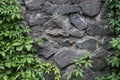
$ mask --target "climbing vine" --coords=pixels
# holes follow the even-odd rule
[[[79,59],[74,61],[75,63],[76,68],[72,71],[73,72],[68,73],[67,78],[67,80],[83,80],[84,76],[84,71],[85,73],[84,69],[87,69],[92,67],[92,54],[91,53],[87,53],[85,54],[80,58]]]
[[[115,35],[110,42],[110,43],[113,47],[115,51],[115,53],[110,55],[108,55],[108,57],[106,59],[107,65],[109,66],[110,70],[108,73],[109,74],[105,74],[101,76],[96,77],[94,80],[120,80],[120,1],[118,0],[107,0],[108,4],[110,5],[108,6],[110,11],[109,11],[108,15],[109,19],[109,24],[108,22],[107,28],[113,29],[114,31],[114,35]],[[75,62],[76,68],[72,71],[74,72],[69,73],[67,77],[68,80],[72,79],[70,78],[73,77],[74,77],[74,80],[83,80],[83,74],[84,72],[83,67],[88,67],[86,66],[91,67],[93,66],[91,65],[92,63],[90,59],[91,59],[91,57],[88,53],[88,55],[86,55],[81,58],[79,59],[81,60],[76,60]],[[86,65],[87,63],[87,66]]]
[[[28,27],[24,27],[21,23],[21,21],[23,18],[21,15],[20,6],[16,0],[0,0],[0,80],[45,80],[45,75],[48,74],[53,73],[55,77],[54,80],[60,80],[61,78],[59,69],[52,63],[43,63],[40,58],[39,58],[34,54],[36,51],[36,50],[33,46],[34,43],[38,43],[40,45],[42,44],[42,40],[40,39],[34,39],[29,36],[30,29],[29,31]]]
[[[110,42],[114,49],[115,49],[115,53],[111,55],[110,54],[106,60],[106,63],[107,61],[109,68],[110,66],[110,70],[109,74],[101,76],[102,77],[98,77],[94,80],[120,80],[120,67],[119,69],[120,65],[120,1],[118,0],[108,0],[109,6],[110,11],[108,15],[109,17],[109,21],[108,28],[110,28],[114,29],[115,35],[116,35],[115,38],[113,38]]]

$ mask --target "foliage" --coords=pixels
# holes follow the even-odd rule
[[[44,63],[34,54],[32,54],[36,52],[36,50],[33,46],[34,43],[42,44],[42,40],[40,39],[32,39],[29,35],[30,30],[26,27],[24,27],[21,23],[22,18],[24,18],[21,15],[20,7],[16,0],[0,0],[0,80],[45,80],[45,79],[44,75],[53,72],[55,77],[55,80],[60,80],[60,78],[61,78],[59,69],[52,63]]]
[[[72,80],[83,80],[84,71],[83,68],[88,68],[92,67],[92,59],[91,61],[92,55],[90,53],[86,53],[88,54],[83,55],[80,59],[76,60],[75,61],[76,68],[70,73],[68,74],[67,79],[67,80],[71,80],[72,76],[73,77],[75,78]]]
[[[107,61],[109,68],[110,66],[110,73],[106,75],[99,77],[98,77],[94,80],[120,80],[120,67],[119,69],[120,65],[120,34],[119,36],[120,32],[120,1],[118,0],[108,0],[109,4],[110,13],[108,15],[110,19],[109,20],[109,26],[108,24],[109,28],[115,29],[114,30],[115,34],[116,34],[115,38],[113,38],[110,42],[114,49],[115,49],[115,53],[111,55],[108,56],[106,60],[106,63]]]

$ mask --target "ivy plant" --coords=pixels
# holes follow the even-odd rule
[[[112,40],[111,39],[110,43],[113,47],[115,51],[115,53],[111,55],[108,55],[107,59],[106,60],[107,63],[110,69],[110,72],[106,75],[101,76],[96,78],[95,80],[120,80],[120,67],[119,69],[120,65],[120,1],[118,0],[108,0],[110,12],[108,13],[109,19],[108,29],[109,28],[110,28],[114,29],[115,35],[114,39],[113,37]]]
[[[87,68],[85,69],[93,67],[92,66],[92,55],[89,53],[87,53],[85,54],[80,58],[76,60],[74,60],[76,68],[72,71],[73,72],[68,73],[67,78],[67,80],[72,80],[70,79],[75,80],[83,80],[84,75],[84,71],[83,68]]]
[[[34,39],[29,36],[30,30],[31,29],[27,29],[29,28],[24,26],[21,24],[21,20],[24,18],[21,16],[21,12],[19,3],[15,0],[0,0],[0,80],[45,80],[45,75],[50,73],[53,72],[55,77],[54,80],[60,80],[61,78],[60,72],[59,70],[53,63],[49,62],[43,63],[42,61],[38,56],[34,54],[36,51],[36,50],[33,45],[35,43],[42,44],[42,40],[40,39]]]

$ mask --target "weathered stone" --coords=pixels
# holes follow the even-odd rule
[[[59,27],[63,29],[63,31],[67,31],[70,30],[70,29],[72,26],[68,17],[59,15],[60,14],[54,14],[52,17],[52,19],[58,26]]]
[[[103,58],[107,56],[110,52],[109,53],[106,49],[102,48],[98,48],[98,49],[94,51],[93,56],[94,59]]]
[[[78,5],[67,5],[60,7],[59,13],[63,15],[73,13],[79,12],[80,11],[80,7],[79,9]]]
[[[78,4],[83,0],[46,0],[58,5],[67,4],[75,4],[73,3]]]
[[[89,69],[85,69],[84,74],[85,72],[83,80],[93,80],[98,76],[100,76],[101,72],[97,71],[98,72],[93,72],[93,71]]]
[[[57,25],[51,20],[47,21],[44,25],[43,23],[43,30],[45,30],[51,27],[52,28],[57,28]]]
[[[69,40],[71,39],[66,38],[65,39],[61,39],[60,44],[62,46],[68,46],[72,45],[73,41]]]
[[[59,65],[60,68],[63,68],[75,62],[74,61],[74,60],[80,58],[82,54],[83,55],[85,52],[86,51],[83,51],[79,50],[81,51],[71,50],[67,48],[63,48],[55,54],[53,58],[54,58],[55,62]]]
[[[69,35],[70,35],[68,31],[62,31],[61,35],[64,37],[69,37]]]
[[[70,0],[47,0],[55,4],[60,5],[65,4],[70,2]]]
[[[107,16],[109,15],[107,15],[110,10],[109,10],[108,6],[109,4],[107,0],[104,4],[100,13],[100,18],[104,19],[109,17]]]
[[[62,32],[62,30],[58,28],[53,28],[55,29],[49,29],[45,30],[46,33],[54,37],[56,37],[61,36]]]
[[[87,31],[87,34],[91,36],[106,36],[110,34],[110,30],[106,29],[103,28],[105,27],[96,26],[98,25],[92,24],[94,25],[89,25],[89,27]]]
[[[104,37],[103,43],[103,47],[108,50],[113,48],[111,44],[109,43],[112,38],[113,37],[106,37],[105,39]]]
[[[22,14],[20,15],[25,16],[26,12],[26,8],[23,6],[20,7],[22,11]]]
[[[76,66],[75,65],[71,65],[67,67],[62,73],[63,75],[62,76],[62,80],[67,80],[67,75],[74,70]],[[72,78],[71,80],[73,80]]]
[[[96,43],[97,41],[93,39],[89,39],[84,41],[79,41],[76,43],[78,48],[83,49],[87,49],[91,51],[97,50],[96,49],[97,44]]]
[[[95,59],[92,63],[93,67],[92,65],[92,70],[95,71],[100,71],[106,68],[107,66],[107,64],[105,60],[103,59]]]
[[[34,10],[41,9],[44,2],[44,0],[25,0],[25,4],[28,9],[30,10]]]
[[[53,41],[48,41],[44,43],[42,47],[44,48],[39,48],[38,53],[38,55],[41,55],[45,57],[45,58],[49,58],[50,57],[58,51],[59,47],[59,45]]]
[[[32,26],[31,29],[32,32],[41,32],[42,30],[41,31],[41,26],[39,25],[37,26]]]
[[[39,56],[42,56],[47,59],[53,55],[54,54],[56,53],[54,53],[50,50],[49,49],[41,48],[38,53]]]
[[[79,31],[78,29],[74,29],[70,32],[71,36],[79,38],[82,38],[84,36],[85,32],[86,31]]]
[[[86,15],[92,17],[97,16],[95,15],[99,14],[100,10],[100,1],[98,0],[84,0],[86,1],[82,1],[80,4],[81,8],[82,8],[82,12]]]
[[[41,25],[48,21],[49,20],[49,16],[44,15],[46,14],[40,13],[35,13],[37,12],[33,13],[30,15],[30,17],[28,21],[31,26],[36,25],[42,24]]]
[[[52,14],[56,11],[57,5],[51,3],[47,1],[47,3],[46,1],[43,7],[43,10],[48,13]]]
[[[77,29],[82,30],[87,28],[87,22],[78,14],[73,14],[75,15],[71,15],[70,18],[71,22]]]

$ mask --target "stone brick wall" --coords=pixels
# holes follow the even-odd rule
[[[112,30],[104,29],[104,27],[108,22],[108,16],[106,15],[108,11],[108,7],[107,9],[108,3],[104,0],[18,0],[20,3],[24,18],[23,24],[29,26],[31,30],[31,36],[41,38],[45,41],[44,42],[43,46],[37,46],[38,51],[38,55],[45,61],[51,60],[55,61],[55,62],[61,70],[62,75],[63,79],[61,80],[66,80],[65,77],[67,73],[71,71],[75,67],[73,63],[73,60],[80,58],[81,56],[82,55],[90,51],[92,52],[94,58],[93,63],[93,68],[88,70],[85,70],[86,72],[84,80],[92,80],[93,77],[106,73],[108,71],[108,67],[106,66],[105,59],[104,59],[107,53],[111,53],[113,51],[111,45],[108,43],[111,38],[113,34]],[[50,79],[51,78],[47,79],[50,80]]]

